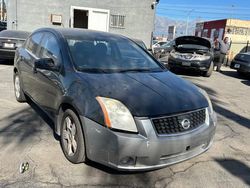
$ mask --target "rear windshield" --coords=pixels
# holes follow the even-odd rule
[[[79,37],[74,38],[73,36],[66,36],[67,41],[75,64],[76,68],[81,71],[107,72],[117,72],[136,71],[140,72],[145,71],[162,71],[162,69],[158,63],[154,60],[143,50],[136,44],[128,39],[116,37],[104,38],[92,38],[88,39]]]
[[[0,27],[7,27],[7,23],[5,22],[0,22]]]
[[[239,54],[234,58],[237,60],[250,62],[250,53],[249,55],[247,54]]]
[[[162,45],[162,47],[170,47],[174,45],[174,41],[170,41]]]
[[[19,31],[15,31],[5,30],[0,32],[0,37],[4,37],[15,38],[26,39],[29,35],[29,33],[27,32]]]

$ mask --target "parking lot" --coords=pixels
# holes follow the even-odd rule
[[[0,155],[0,187],[40,187],[44,186],[53,187],[114,187],[118,186],[123,187],[200,187],[250,187],[250,94],[250,83],[249,79],[238,77],[237,73],[227,68],[223,69],[223,74],[215,72],[210,79],[194,75],[182,76],[208,92],[214,104],[214,108],[218,115],[218,126],[213,146],[209,151],[197,157],[185,162],[162,169],[143,173],[120,173],[94,163],[82,164],[74,165],[67,161],[61,150],[59,140],[52,132],[53,124],[35,105],[30,102],[31,105],[16,102],[13,91],[12,76],[12,66],[0,64],[0,146],[1,150]],[[22,162],[29,162],[29,169],[22,174],[19,171],[19,167]]]

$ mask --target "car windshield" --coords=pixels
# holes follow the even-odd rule
[[[139,46],[133,42],[127,39],[115,37],[93,38],[88,39],[79,37],[74,38],[73,36],[66,36],[70,51],[76,67],[78,71],[105,72],[124,72],[128,71],[141,72],[148,72],[161,71],[164,69],[154,60],[143,50]]]
[[[190,49],[204,50],[208,50],[208,48],[204,46],[200,45],[192,44],[181,44],[183,45],[178,45],[177,48]]]
[[[162,47],[171,47],[173,45],[173,41],[170,41],[162,45]]]
[[[167,42],[159,42],[158,45],[161,46],[165,45]]]

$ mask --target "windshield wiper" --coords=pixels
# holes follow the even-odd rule
[[[105,69],[91,68],[78,68],[79,71],[84,72],[97,73],[108,73],[108,71],[103,70]]]
[[[163,69],[127,69],[123,70],[119,69],[105,69],[89,68],[78,68],[79,71],[83,72],[98,73],[119,73],[134,72],[158,72],[162,70]]]
[[[152,72],[155,70],[149,69],[125,69],[127,70],[122,70],[116,71],[120,73],[129,72]]]

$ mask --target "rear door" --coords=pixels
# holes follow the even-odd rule
[[[40,88],[36,91],[36,96],[38,96],[37,101],[51,116],[53,116],[56,110],[57,104],[61,95],[62,95],[63,91],[62,85],[61,82],[61,75],[60,71],[56,71],[37,69],[35,74],[37,86]],[[51,33],[47,32],[44,36],[41,43],[41,49],[40,47],[39,57],[40,59],[45,58],[49,58],[53,59],[54,63],[59,66],[62,67],[63,62],[62,64],[61,48],[56,37],[56,36]]]

